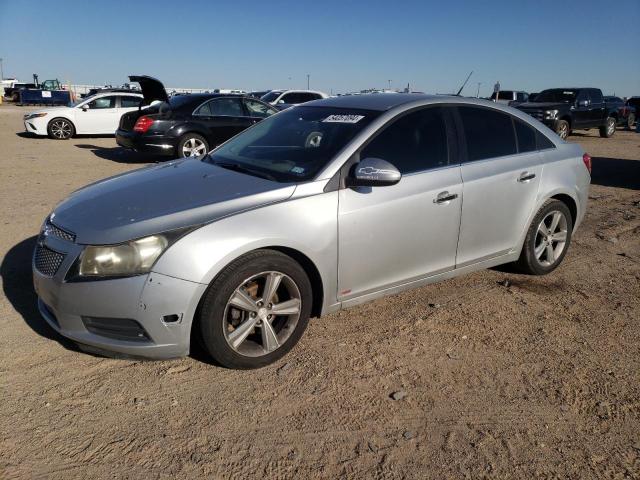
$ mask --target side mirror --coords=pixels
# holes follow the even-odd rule
[[[579,102],[578,101],[579,106],[583,107],[587,107],[589,105],[589,101],[587,100],[583,100]]]
[[[86,104],[81,107],[81,108],[83,112],[86,112],[89,108],[88,104]]]
[[[352,172],[348,180],[348,186],[388,186],[397,184],[401,178],[401,174],[395,166],[384,160],[377,158],[367,158],[354,165]]]
[[[277,104],[285,104],[285,101],[283,99],[279,99],[281,100],[278,100]]]

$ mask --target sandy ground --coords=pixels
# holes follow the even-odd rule
[[[619,130],[613,139],[599,139],[595,132],[571,137],[595,157],[590,208],[562,266],[548,277],[527,277],[492,269],[388,298],[313,321],[299,345],[281,362],[258,371],[240,372],[214,367],[200,357],[161,362],[113,360],[81,353],[47,327],[37,314],[30,276],[30,256],[40,223],[58,201],[76,188],[100,178],[141,166],[142,160],[117,148],[113,138],[79,138],[62,142],[23,136],[21,118],[25,108],[0,106],[0,242],[2,290],[0,297],[0,476],[4,478],[437,478],[571,478],[640,479],[640,135]],[[407,395],[398,401],[390,398],[395,391]]]

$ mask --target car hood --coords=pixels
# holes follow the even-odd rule
[[[133,75],[129,76],[129,81],[139,83],[144,98],[145,104],[149,104],[154,101],[157,100],[161,102],[168,102],[168,96],[165,87],[159,80],[149,76],[144,75],[140,76]]]
[[[559,109],[567,109],[571,107],[571,105],[567,103],[559,102],[528,102],[524,103],[517,104],[517,108],[522,109],[534,110],[534,109],[538,110]]]
[[[204,224],[229,215],[286,199],[292,195],[295,189],[295,184],[284,184],[225,169],[197,159],[187,159],[145,168],[106,179],[76,191],[56,207],[51,217],[54,224],[75,234],[78,244],[117,244],[133,239],[180,228]]]

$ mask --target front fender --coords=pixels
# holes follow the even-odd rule
[[[314,264],[322,279],[324,295],[323,312],[336,303],[337,281],[337,215],[338,199],[337,192],[328,192],[289,200],[229,216],[202,227],[180,239],[163,254],[153,268],[153,272],[208,285],[230,262],[246,253],[260,248],[281,247],[292,249],[304,255]]]

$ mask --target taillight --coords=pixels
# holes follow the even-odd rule
[[[583,156],[583,161],[589,173],[590,175],[592,171],[592,159],[589,154],[585,153]]]
[[[153,119],[146,116],[139,117],[135,124],[133,130],[137,132],[144,133],[146,133],[150,127],[151,127],[154,122],[154,120]]]

